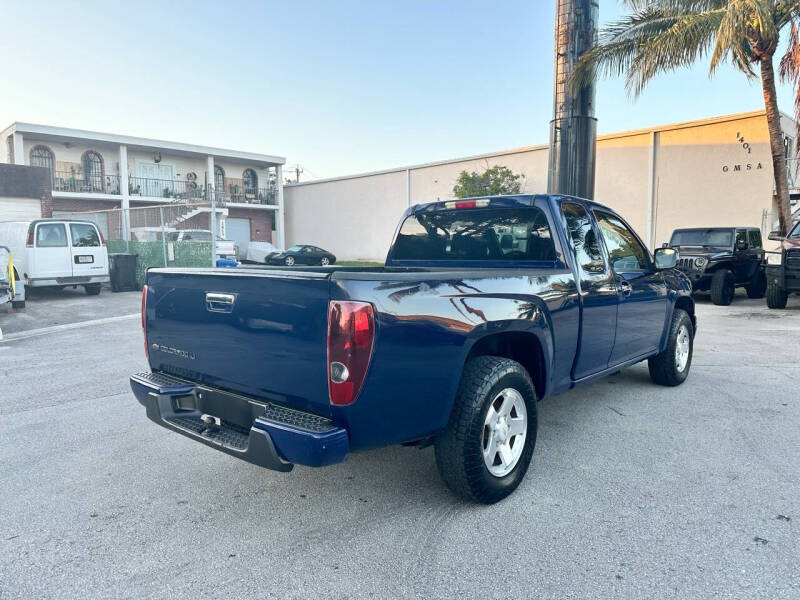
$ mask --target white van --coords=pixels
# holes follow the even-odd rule
[[[88,295],[100,294],[102,283],[110,281],[108,255],[102,235],[94,223],[87,221],[78,221],[54,219],[41,219],[27,222],[0,222],[0,244],[10,247],[15,267],[27,287],[40,287],[51,286],[62,287],[83,285]]]

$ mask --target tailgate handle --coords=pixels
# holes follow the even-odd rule
[[[211,312],[228,313],[232,312],[235,300],[235,296],[231,294],[216,293],[208,292],[206,294],[206,309]]]

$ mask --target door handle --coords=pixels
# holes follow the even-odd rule
[[[632,289],[631,284],[625,280],[621,280],[618,284],[618,290],[622,295],[626,297],[630,296]]]
[[[211,312],[228,313],[232,312],[235,301],[235,295],[219,293],[207,292],[205,297],[207,310]]]

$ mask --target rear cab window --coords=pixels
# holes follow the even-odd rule
[[[558,259],[551,227],[545,214],[539,207],[462,209],[427,211],[411,215],[403,222],[392,250],[392,261],[409,261],[477,263],[481,264],[521,262],[553,267]]]
[[[749,244],[750,248],[761,248],[762,244],[760,230],[750,230],[748,234],[749,240]]]
[[[36,247],[68,247],[65,223],[41,223],[37,225],[36,234]]]
[[[601,251],[596,231],[586,210],[582,205],[572,202],[561,202],[561,209],[565,222],[574,259],[584,275],[592,276],[606,273],[606,264]]]

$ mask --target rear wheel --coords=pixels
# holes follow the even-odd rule
[[[330,263],[330,259],[327,257],[322,257],[320,264],[323,266],[328,266]]]
[[[295,264],[295,260],[293,257],[289,256],[290,257],[286,257],[284,262],[286,266],[292,266]]]
[[[92,296],[99,295],[101,291],[101,283],[94,283],[92,284],[88,284],[84,285],[86,294]]]
[[[488,504],[501,500],[514,491],[527,472],[536,442],[537,418],[536,391],[528,373],[522,365],[510,359],[483,355],[469,361],[465,368],[448,426],[435,442],[435,452],[438,469],[442,478],[451,491],[462,498]]]
[[[765,294],[767,286],[767,282],[765,273],[759,271],[752,282],[746,286],[746,291],[748,298],[755,299],[763,298]]]
[[[684,382],[690,370],[693,352],[693,325],[691,319],[686,311],[676,308],[673,315],[668,336],[666,348],[659,354],[648,359],[648,367],[652,381],[658,384],[668,386],[677,386]]]
[[[13,309],[24,309],[25,307],[25,300],[20,300],[22,301],[12,301],[11,304]]]
[[[711,297],[713,304],[726,306],[731,304],[735,291],[735,285],[733,272],[727,269],[720,269],[713,274],[711,284]]]
[[[783,309],[786,307],[788,300],[788,293],[784,290],[774,281],[770,281],[767,286],[766,296],[767,306],[771,309]]]

